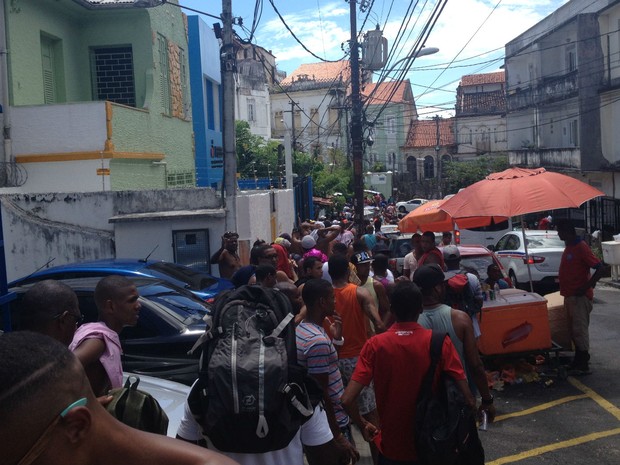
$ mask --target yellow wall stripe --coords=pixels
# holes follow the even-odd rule
[[[17,163],[32,163],[55,162],[62,162],[86,160],[113,159],[132,159],[155,160],[161,160],[165,158],[165,154],[161,153],[137,152],[117,152],[96,151],[92,152],[78,152],[56,153],[25,155],[16,155],[15,159]]]

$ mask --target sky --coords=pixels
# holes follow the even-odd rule
[[[388,41],[388,54],[392,57],[387,63],[387,79],[400,77],[397,72],[402,66],[393,64],[411,54],[416,44],[420,47],[423,28],[428,25],[435,4],[446,2],[423,45],[440,49],[436,54],[419,57],[413,62],[404,78],[411,82],[419,117],[424,119],[439,115],[443,117],[453,116],[457,88],[460,78],[464,75],[499,71],[503,63],[504,45],[521,34],[569,0],[434,0],[412,2],[405,0],[358,0],[357,29],[363,33],[379,25]],[[343,0],[261,0],[262,10],[252,41],[275,54],[278,69],[289,74],[302,64],[347,58],[350,29],[349,3]],[[232,0],[233,16],[243,18],[243,27],[235,26],[236,33],[243,39],[249,39],[257,0]],[[221,14],[222,2],[210,0],[180,0],[180,4],[217,16]],[[359,11],[359,3],[370,4],[364,13]],[[218,20],[208,17],[202,17],[209,26]],[[292,33],[287,30],[274,9],[277,9]],[[374,82],[381,77],[378,72],[374,74]],[[311,55],[300,43],[316,56]],[[185,10],[188,15],[196,13]]]

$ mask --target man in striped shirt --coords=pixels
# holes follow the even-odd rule
[[[343,341],[341,334],[342,327],[340,317],[334,312],[335,300],[333,287],[328,281],[321,279],[311,279],[305,283],[302,293],[302,297],[307,309],[306,316],[296,329],[298,362],[308,369],[309,374],[313,376],[323,388],[325,409],[336,444],[346,452],[353,463],[359,460],[359,454],[353,445],[348,416],[342,407],[341,398],[344,388],[340,372],[338,368],[338,356],[332,342],[332,336],[336,342]],[[329,327],[332,334],[328,335],[323,328],[323,323],[327,316],[333,321]]]

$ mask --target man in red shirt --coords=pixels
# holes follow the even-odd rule
[[[570,373],[574,375],[589,374],[589,320],[592,309],[593,289],[607,267],[592,252],[589,246],[580,238],[576,234],[574,226],[570,220],[559,220],[557,224],[558,235],[565,243],[565,249],[562,255],[559,271],[560,294],[564,297],[564,306],[567,312],[570,333],[575,349],[574,359],[570,366]],[[595,273],[591,275],[591,269],[595,269]]]
[[[435,241],[435,234],[431,231],[426,231],[422,234],[422,238],[420,243],[423,253],[417,263],[418,267],[435,263],[440,266],[442,270],[446,270],[443,254],[436,246]]]
[[[430,344],[432,331],[422,328],[416,321],[422,309],[422,298],[419,288],[412,282],[404,281],[396,284],[392,296],[391,309],[397,321],[385,333],[375,336],[366,342],[360,354],[355,370],[342,398],[343,405],[353,420],[361,429],[365,439],[379,444],[380,451],[379,464],[395,463],[404,464],[414,464],[417,459],[414,437],[415,411],[419,393],[423,379],[430,366]],[[475,401],[468,387],[464,371],[458,355],[450,339],[445,338],[438,369],[453,377],[463,393],[468,404],[473,408]],[[356,400],[363,387],[368,385],[374,380],[376,398],[381,428],[363,419],[358,410]]]

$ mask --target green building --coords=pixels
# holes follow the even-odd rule
[[[7,85],[8,102],[3,102],[2,124],[5,128],[5,141],[0,152],[5,167],[4,186],[21,186],[22,191],[39,192],[152,189],[195,186],[194,152],[189,83],[187,28],[185,18],[176,2],[135,2],[131,0],[0,0],[4,15],[7,54],[0,56],[7,80],[0,79],[0,88]]]

